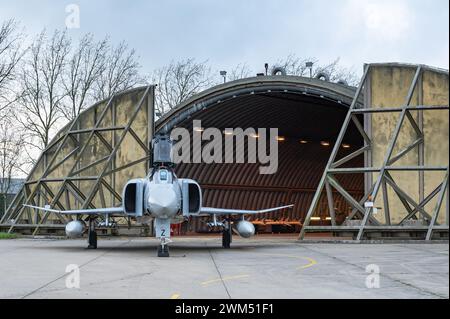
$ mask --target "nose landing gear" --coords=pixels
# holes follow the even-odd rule
[[[163,237],[161,237],[161,241],[159,247],[158,245],[157,256],[160,257],[169,257],[169,248],[168,243],[171,241]]]

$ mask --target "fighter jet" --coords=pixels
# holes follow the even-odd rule
[[[208,217],[212,219],[207,223],[210,228],[218,228],[222,230],[222,244],[223,248],[229,248],[232,240],[232,226],[242,238],[249,238],[255,234],[255,228],[253,224],[245,219],[245,215],[259,214],[277,211],[293,207],[293,205],[283,206],[260,210],[246,210],[204,207],[202,203],[202,191],[200,185],[195,180],[178,178],[173,171],[174,165],[172,158],[172,140],[166,135],[158,135],[152,141],[153,154],[152,159],[152,166],[147,177],[140,179],[133,179],[127,182],[123,190],[121,207],[73,210],[57,210],[47,206],[43,207],[24,205],[31,208],[44,211],[78,216],[77,220],[69,222],[65,227],[66,235],[71,238],[81,237],[87,230],[88,236],[88,249],[97,249],[96,219],[100,216],[104,217],[103,227],[114,227],[111,218],[118,217],[129,217],[141,224],[150,224],[152,219],[156,237],[160,240],[157,252],[157,257],[169,257],[170,229],[171,224],[179,224],[193,217]],[[87,216],[88,227],[81,216]]]

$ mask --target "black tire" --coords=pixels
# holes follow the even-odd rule
[[[159,257],[169,257],[169,249],[168,245],[165,245],[163,249],[163,246],[161,245],[158,246],[157,255]]]
[[[89,231],[88,242],[88,249],[97,249],[97,233],[94,231]]]
[[[231,230],[229,227],[228,229],[223,231],[222,234],[222,244],[223,248],[229,249],[231,246]]]
[[[275,76],[279,74],[280,73],[282,74],[280,75],[286,76],[287,74],[285,68],[281,67],[274,67],[271,72],[272,76]]]
[[[329,77],[328,73],[324,72],[319,72],[315,77],[315,78],[320,80],[322,79],[327,82],[330,82],[330,75]]]

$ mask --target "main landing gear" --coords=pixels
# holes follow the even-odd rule
[[[93,218],[89,218],[89,222],[88,239],[88,245],[87,249],[97,249],[97,234],[95,230],[95,222]]]
[[[230,248],[232,240],[232,235],[231,222],[230,218],[228,218],[225,220],[224,227],[222,233],[222,247],[228,249]]]

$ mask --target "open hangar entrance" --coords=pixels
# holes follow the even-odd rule
[[[204,129],[212,127],[220,130],[240,128],[267,129],[278,128],[278,169],[275,174],[265,175],[259,172],[262,163],[226,164],[222,157],[222,163],[205,164],[181,163],[176,166],[175,171],[179,177],[196,179],[203,188],[203,202],[204,206],[244,209],[259,209],[294,204],[294,208],[275,213],[263,214],[250,218],[260,233],[290,233],[299,231],[312,200],[336,139],[354,96],[356,88],[315,79],[287,76],[263,76],[228,83],[202,93],[185,102],[156,123],[156,132],[169,132],[176,127],[186,128],[190,133],[191,141],[196,130],[201,133]],[[363,145],[363,139],[353,124],[346,135],[339,157],[343,157],[355,151]],[[340,181],[354,197],[361,198],[364,194],[364,176],[345,175]],[[342,222],[351,212],[352,208],[338,192],[334,192],[334,205],[337,221]],[[323,196],[318,207],[323,212],[312,221],[312,225],[332,225],[329,217],[327,197]],[[193,219],[181,232],[208,232],[207,224],[200,219]],[[348,165],[364,166],[364,157],[360,156],[352,160]],[[201,121],[201,127],[194,127],[194,120]],[[245,158],[248,159],[248,147],[245,147]],[[255,134],[254,139],[261,138]],[[360,121],[362,126],[363,120],[361,116]],[[190,147],[192,155],[192,141]]]

